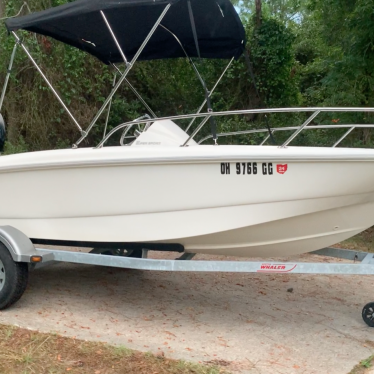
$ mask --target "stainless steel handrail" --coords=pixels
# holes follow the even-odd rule
[[[195,135],[196,135],[209,119],[210,119],[211,115],[207,115],[189,137],[182,146],[184,146],[183,147],[187,145],[191,139],[193,139]],[[212,137],[213,139],[213,135],[211,135]]]
[[[312,114],[294,133],[286,140],[282,146],[283,149],[285,147],[309,124],[310,123],[311,123],[314,118],[322,111],[318,110]]]
[[[345,138],[357,127],[359,126],[358,125],[351,127],[333,146],[332,147],[334,148]]]
[[[268,129],[268,134],[260,144],[260,146],[264,145],[271,136],[273,135],[274,131],[270,130],[270,133]]]
[[[286,141],[287,145],[292,140],[304,129],[311,129],[313,126],[307,126],[311,121],[314,118],[321,112],[374,112],[374,108],[354,107],[302,107],[298,108],[276,108],[260,109],[238,110],[218,112],[202,113],[162,117],[158,118],[158,121],[165,120],[173,120],[171,121],[196,118],[205,118],[198,127],[183,145],[184,146],[188,145],[188,142],[194,137],[207,121],[208,116],[220,117],[234,115],[258,114],[263,113],[291,113],[314,112],[314,114],[305,122],[301,126],[293,127],[292,130],[296,130],[297,134],[290,139],[290,138]],[[139,121],[132,121],[119,125],[112,129],[102,141],[98,144],[96,148],[101,148],[110,137],[116,132],[125,127],[130,123],[134,124],[135,123],[140,124],[148,122],[150,120],[141,120]],[[327,128],[340,128],[363,127],[373,127],[373,125],[319,125],[318,129]],[[278,131],[283,128],[274,128],[273,131]],[[261,132],[257,130],[248,130],[250,131]]]
[[[370,125],[371,124],[359,124],[355,125],[351,124],[347,124],[345,125],[321,125],[307,126],[304,130],[326,129],[349,128],[349,131],[344,134],[333,146],[334,147],[340,143],[348,134],[350,132],[355,128],[374,128],[374,124]],[[264,129],[257,129],[236,131],[224,133],[218,133],[216,137],[222,137],[239,135],[243,135],[257,133],[268,133],[270,130],[262,128]],[[272,128],[270,129],[273,134],[275,132],[297,130],[300,126],[291,126],[293,127],[288,127]],[[212,138],[212,135],[208,135],[199,141],[198,144],[201,144],[207,140]],[[266,135],[268,136],[258,145],[263,145],[269,139],[270,135]]]

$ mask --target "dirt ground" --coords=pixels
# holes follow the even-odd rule
[[[328,373],[335,374],[348,373],[359,361],[368,357],[374,352],[374,330],[366,326],[360,317],[363,304],[374,300],[372,280],[369,276],[304,275],[288,274],[178,273],[152,272],[69,264],[59,264],[30,272],[29,287],[20,301],[12,308],[0,313],[0,323],[16,325],[45,332],[57,332],[67,336],[112,343],[143,351],[162,352],[168,357],[194,361],[216,363],[233,372],[251,373]],[[291,261],[330,261],[329,259],[311,255],[304,255]],[[208,259],[205,255],[196,259]]]

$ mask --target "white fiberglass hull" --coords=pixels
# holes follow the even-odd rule
[[[350,237],[374,224],[374,150],[314,148],[291,147],[287,148],[248,146],[201,146],[197,147],[118,147],[40,152],[0,157],[0,182],[2,197],[0,212],[0,225],[13,225],[31,238],[99,242],[158,242],[183,244],[187,252],[247,256],[285,256],[319,249]]]

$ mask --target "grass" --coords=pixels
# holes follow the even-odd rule
[[[0,373],[15,374],[60,374],[64,373],[95,374],[203,374],[223,374],[228,372],[214,366],[206,366],[168,359],[161,355],[157,356],[150,353],[143,353],[131,350],[122,346],[115,347],[102,343],[88,342],[60,336],[56,334],[45,334],[11,326],[0,325]]]
[[[374,362],[374,355],[372,355],[369,357],[361,361],[360,364],[356,365],[349,374],[368,374],[371,370],[373,366]]]

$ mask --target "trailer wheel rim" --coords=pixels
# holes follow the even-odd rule
[[[362,312],[362,316],[366,324],[371,327],[374,327],[374,304],[373,302],[365,305]]]
[[[2,290],[5,284],[6,276],[5,268],[3,263],[0,259],[0,291]]]

